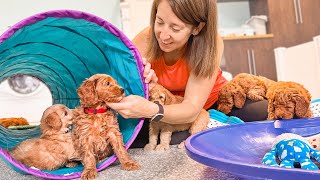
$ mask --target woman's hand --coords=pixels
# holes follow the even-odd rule
[[[159,111],[159,107],[155,103],[151,102],[144,98],[140,96],[134,95],[130,95],[125,97],[118,103],[107,103],[108,106],[118,112],[122,117],[127,118],[150,118]]]
[[[148,62],[147,61],[145,58],[142,58],[144,66],[144,71],[143,75],[145,79],[145,83],[157,83],[158,79],[153,69],[151,69],[151,64]]]

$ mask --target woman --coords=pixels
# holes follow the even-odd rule
[[[144,62],[145,66],[144,75],[146,83],[158,82],[169,90],[174,94],[184,96],[184,101],[179,104],[167,105],[163,107],[164,111],[164,116],[158,114],[162,107],[139,96],[131,95],[126,97],[119,103],[111,103],[107,105],[119,112],[124,118],[139,118],[144,117],[153,120],[160,120],[164,122],[173,124],[190,123],[195,119],[202,108],[209,109],[213,107],[218,98],[220,88],[228,82],[222,75],[222,71],[219,67],[223,51],[223,42],[217,32],[217,5],[215,0],[154,0],[151,13],[151,27],[145,29],[134,38],[133,42],[139,50],[143,57],[147,58],[149,62]],[[148,123],[147,120],[135,143],[134,147],[142,147],[148,142]],[[178,135],[173,135],[171,144],[176,144],[188,137],[187,133],[182,134],[178,132]],[[265,111],[265,119],[267,116]],[[265,110],[267,109],[265,104]]]

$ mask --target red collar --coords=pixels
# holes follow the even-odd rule
[[[84,108],[84,112],[87,114],[93,114],[104,113],[109,110],[111,109],[109,108],[101,108],[97,109],[93,108]]]

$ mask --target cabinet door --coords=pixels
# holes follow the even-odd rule
[[[275,58],[274,56],[272,39],[267,38],[265,39],[256,39],[234,40],[224,40],[224,49],[225,65],[224,69],[229,72],[234,76],[240,73],[247,73],[264,76],[270,79],[275,80],[277,79],[275,62]]]
[[[248,60],[248,54],[246,45],[246,40],[224,40],[224,51],[225,65],[224,69],[229,72],[234,76],[240,73],[250,73],[249,65]]]
[[[251,55],[252,70],[254,75],[260,75],[268,78],[273,80],[277,80],[276,67],[275,62],[275,58],[274,54],[273,47],[272,39],[267,38],[265,39],[252,39],[247,41],[247,46],[250,51]]]
[[[274,46],[277,47],[283,46],[286,47],[292,46],[298,44],[297,42],[300,37],[297,28],[299,25],[299,20],[297,3],[295,2],[298,0],[268,0],[268,8],[269,22],[268,22],[270,33],[274,33]]]
[[[313,37],[319,35],[320,33],[320,24],[319,20],[320,14],[320,1],[318,0],[297,0],[298,2],[299,18],[300,22],[299,27],[299,31],[301,42],[298,43],[298,44],[307,42],[312,41]]]

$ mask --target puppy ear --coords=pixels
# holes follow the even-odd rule
[[[60,130],[62,125],[61,119],[59,115],[55,112],[50,113],[48,116],[47,116],[41,120],[41,129],[46,130],[44,129],[49,129]]]
[[[306,117],[307,113],[309,109],[310,102],[307,101],[302,95],[298,94],[294,96],[293,95],[293,99],[295,102],[295,114],[299,117]]]
[[[86,104],[89,104],[93,103],[93,104],[98,101],[98,96],[96,94],[96,89],[95,91],[96,86],[97,78],[94,78],[94,76],[84,81],[81,85],[77,90],[77,92],[80,98],[80,102],[82,105],[85,101]]]
[[[163,92],[165,95],[165,99],[164,104],[166,105],[167,104],[171,104],[173,101],[173,96],[174,96],[169,90],[165,89],[164,88]]]

